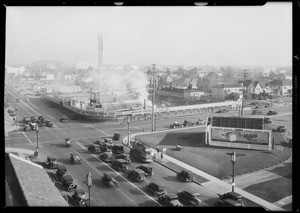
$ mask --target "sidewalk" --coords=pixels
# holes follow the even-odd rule
[[[195,168],[184,163],[176,159],[171,157],[164,153],[163,157],[164,161],[169,161],[180,166],[181,167],[191,171],[196,174],[210,181],[200,184],[204,187],[218,194],[223,194],[223,193],[231,191],[232,187],[231,184],[229,184],[215,177]],[[274,211],[285,211],[284,209],[277,206],[264,200],[245,191],[236,187],[235,186],[235,191],[243,196],[248,199],[269,210]],[[123,138],[122,142],[125,146],[129,147],[127,141],[128,137],[124,137],[126,138]],[[136,134],[132,134],[131,137],[132,138],[140,134],[138,133]],[[159,164],[159,161],[155,161],[158,162]],[[163,166],[163,161],[162,164]]]

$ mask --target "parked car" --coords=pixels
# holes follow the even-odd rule
[[[128,172],[127,173],[129,178],[135,181],[141,182],[145,180],[145,172],[142,170],[138,169],[134,169],[132,170],[128,170]]]
[[[266,117],[264,117],[264,123],[267,124],[271,124],[270,118]]]
[[[180,201],[182,201],[182,202],[196,206],[200,206],[200,205],[202,202],[200,198],[200,194],[198,193],[193,193],[186,191],[179,191],[177,194]]]
[[[114,146],[112,148],[112,152],[116,154],[120,154],[124,153],[124,148],[122,144],[114,144]]]
[[[67,123],[68,121],[67,117],[64,116],[60,118],[59,121],[63,123]]]
[[[73,184],[73,179],[70,174],[64,174],[61,179],[61,182],[63,186],[64,186],[67,191],[73,191],[77,189],[77,185],[75,184]]]
[[[114,133],[113,139],[115,140],[119,140],[120,138],[120,133]]]
[[[137,167],[136,168],[144,171],[146,176],[150,176],[153,175],[153,169],[151,165],[145,164],[143,164]]]
[[[93,143],[99,145],[101,147],[105,145],[105,144],[104,140],[97,140]]]
[[[64,165],[61,164],[56,167],[57,170],[55,174],[58,179],[60,180],[65,173],[66,175],[67,169]]]
[[[93,154],[97,154],[101,153],[101,151],[100,146],[96,144],[93,144],[88,147],[88,151],[92,153]]]
[[[104,145],[99,147],[101,148],[101,152],[112,152],[113,146],[115,146],[111,143],[104,143]]]
[[[70,147],[72,142],[71,138],[65,138],[65,147]]]
[[[252,111],[252,114],[257,115],[258,114],[262,114],[262,111],[256,110],[256,109]]]
[[[81,164],[81,159],[78,153],[77,152],[75,153],[76,152],[70,154],[70,158],[73,164]]]
[[[206,120],[199,119],[196,123],[196,125],[205,125],[206,124]]]
[[[169,128],[178,128],[183,127],[183,124],[180,124],[179,122],[175,122],[169,126],[171,127]]]
[[[156,196],[160,196],[167,193],[167,192],[164,185],[160,183],[150,182],[150,183],[146,185],[146,190],[150,192]]]
[[[73,195],[72,194],[72,198],[76,205],[80,207],[83,207],[88,205],[87,202],[88,199],[86,195],[84,190],[82,189],[76,189]]]
[[[226,113],[230,111],[227,109],[221,109],[215,112],[218,113]]]
[[[235,192],[229,192],[221,195],[219,195],[219,199],[223,201],[224,202],[219,202],[219,205],[221,205],[225,203],[226,206],[228,206],[243,207],[244,205],[243,200],[243,196],[242,196],[239,194]]]
[[[104,138],[104,142],[107,143],[112,143],[112,139],[110,138]]]
[[[195,123],[190,121],[184,120],[183,125],[184,127],[193,126],[195,125]]]
[[[59,164],[56,162],[56,158],[53,156],[47,156],[46,165],[49,169],[56,169]]]
[[[181,207],[183,206],[179,200],[178,201],[178,196],[175,194],[165,194],[161,195],[158,199],[158,200],[163,206],[168,207]]]
[[[130,155],[126,153],[122,153],[122,154],[115,155],[115,159],[124,159],[128,165],[129,164],[131,163]]]
[[[47,125],[45,126],[51,127],[55,126],[54,125],[52,121],[48,120],[46,120],[45,124]]]
[[[194,177],[193,173],[189,172],[185,170],[180,171],[182,172],[177,173],[177,178],[185,182],[189,182],[194,181]]]
[[[102,161],[107,162],[111,162],[113,160],[113,156],[112,152],[104,152],[100,154],[99,157]]]
[[[23,117],[22,123],[23,122],[25,124],[29,124],[31,121],[31,119],[27,116]]]
[[[273,115],[277,115],[279,113],[276,111],[269,110],[267,113],[267,115],[270,115],[268,116]]]
[[[118,171],[126,171],[128,169],[126,163],[127,165],[127,161],[126,161],[123,159],[116,159],[112,160],[112,167],[116,169]]]
[[[35,123],[38,119],[37,118],[36,116],[31,116],[31,122]]]
[[[30,122],[29,125],[32,131],[36,131],[37,129],[38,128],[36,123],[34,123]]]
[[[32,130],[31,129],[29,125],[27,124],[25,124],[23,128],[23,130],[27,132],[28,130],[28,132]]]
[[[271,130],[274,132],[276,132],[285,133],[286,131],[286,130],[284,126],[279,126],[276,128]]]

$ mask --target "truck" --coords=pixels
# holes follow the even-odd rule
[[[142,162],[152,162],[155,154],[154,153],[155,150],[152,148],[148,146],[147,146],[140,141],[135,141],[133,142],[132,143],[132,147],[130,151],[130,155],[136,158]]]

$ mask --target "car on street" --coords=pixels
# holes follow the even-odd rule
[[[130,155],[126,153],[121,153],[123,154],[119,154],[115,155],[115,159],[124,159],[128,165],[129,164],[131,163]]]
[[[135,181],[140,182],[144,181],[145,179],[145,172],[142,170],[138,169],[134,169],[132,170],[127,170],[127,174],[129,178]]]
[[[124,146],[121,144],[114,144],[112,148],[112,152],[115,154],[120,154],[124,153]]]
[[[178,196],[175,194],[165,194],[161,195],[158,199],[158,201],[165,207],[183,207],[182,203],[178,200]]]
[[[185,182],[189,182],[194,181],[194,177],[193,173],[185,170],[180,171],[182,172],[177,173],[177,178]]]
[[[70,147],[72,142],[71,138],[65,138],[65,147]]]
[[[46,165],[49,169],[56,169],[59,164],[57,162],[55,157],[53,156],[47,156]]]
[[[183,124],[182,124],[178,122],[174,122],[174,123],[170,125],[170,128],[178,128],[183,127]]]
[[[150,183],[146,185],[146,190],[150,192],[156,196],[160,196],[167,193],[166,188],[165,190],[165,185],[161,183],[155,182],[151,181],[153,182],[150,182]]]
[[[101,153],[101,149],[99,145],[97,144],[92,144],[88,147],[88,151],[92,153],[93,154],[100,154]]]
[[[277,111],[269,110],[267,113],[268,116],[273,115],[277,115],[279,113]]]
[[[193,126],[194,126],[195,123],[187,120],[184,120],[183,125],[184,127]]]
[[[73,164],[81,164],[81,159],[78,153],[77,152],[75,153],[76,152],[70,154],[70,158]]]
[[[112,161],[112,167],[118,171],[126,171],[128,168],[126,164],[128,163],[123,159],[115,159],[113,160]]]
[[[113,138],[113,140],[119,140],[120,138],[120,133],[116,132],[115,131]]]
[[[72,198],[76,205],[80,207],[83,207],[88,205],[87,202],[88,199],[86,193],[85,195],[85,191],[82,189],[76,189],[73,195],[72,194]]]
[[[219,199],[224,202],[218,202],[218,205],[221,206],[223,205],[224,206],[242,207],[244,207],[243,196],[238,193],[234,192],[230,192],[219,195]]]
[[[104,152],[99,155],[99,159],[105,162],[111,162],[113,160],[113,156],[112,152]]]
[[[184,190],[185,191],[180,191],[177,193],[179,200],[179,201],[183,202],[187,204],[190,204],[194,206],[200,206],[200,205],[202,202],[200,198],[200,194],[198,193],[192,193],[188,191]]]
[[[151,165],[145,164],[141,164],[140,166],[136,167],[136,168],[144,171],[146,176],[150,176],[153,175],[153,167]]]
[[[67,123],[68,122],[68,118],[64,116],[60,118],[59,121],[63,123]]]
[[[230,111],[227,109],[221,109],[215,112],[218,113],[226,113]]]

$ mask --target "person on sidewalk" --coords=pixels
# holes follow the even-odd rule
[[[159,153],[159,150],[160,152],[159,146],[156,146],[157,153]]]
[[[161,152],[161,158],[163,158],[163,152]]]

